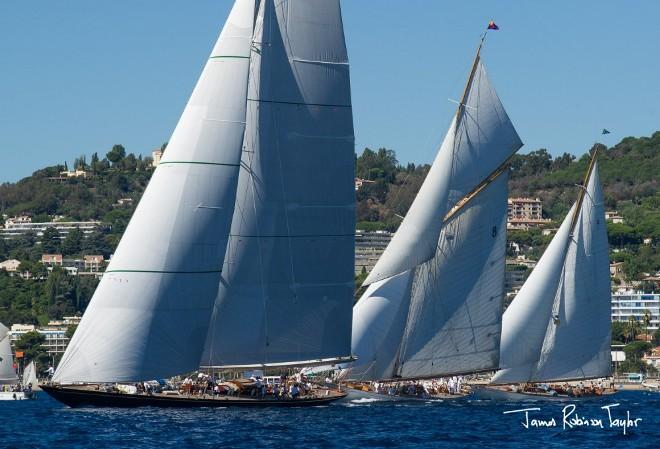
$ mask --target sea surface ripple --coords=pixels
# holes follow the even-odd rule
[[[37,401],[0,401],[0,448],[186,448],[190,447],[271,448],[388,448],[399,447],[422,448],[613,448],[617,447],[634,448],[660,448],[660,393],[634,392],[621,392],[612,397],[575,402],[579,416],[603,419],[605,429],[593,427],[562,429],[562,410],[568,403],[531,402],[517,403],[500,403],[473,400],[388,402],[378,401],[342,401],[326,407],[281,409],[161,409],[153,408],[121,409],[99,408],[71,409],[51,399],[42,391]],[[555,418],[559,426],[552,428],[524,428],[524,414],[506,414],[502,412],[539,406],[542,410],[534,413],[546,419]],[[617,417],[625,417],[628,409],[632,418],[642,418],[637,428],[627,428],[625,436],[621,428],[610,428],[606,411],[600,407],[615,403],[621,404],[612,410]]]

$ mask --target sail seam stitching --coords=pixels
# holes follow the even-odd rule
[[[241,164],[221,163],[214,162],[196,161],[163,161],[165,162],[160,162],[159,165],[174,164],[186,164],[207,165],[228,166],[235,167],[239,167],[240,165]]]
[[[248,98],[247,101],[257,102],[261,103],[282,104],[288,105],[309,106],[327,107],[346,108],[352,108],[351,105],[327,104],[314,103],[296,102],[270,100],[254,99]]]
[[[230,59],[247,59],[251,58],[249,56],[233,55],[216,55],[218,56],[213,56],[209,57],[209,61],[211,59],[221,59],[225,58]]]
[[[231,237],[257,238],[303,238],[308,237],[312,238],[319,237],[355,237],[355,234],[323,234],[301,235],[248,235],[234,234],[230,234]]]
[[[202,274],[221,273],[221,270],[192,271],[172,271],[150,270],[140,270],[120,269],[112,270],[106,270],[105,273],[149,273],[172,274]]]

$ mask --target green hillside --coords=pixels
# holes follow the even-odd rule
[[[9,240],[0,240],[0,261],[12,258],[20,260],[23,266],[44,279],[25,280],[0,271],[0,322],[7,324],[18,322],[35,323],[84,310],[97,283],[94,279],[68,276],[57,270],[49,276],[39,261],[43,252],[62,253],[67,257],[79,257],[84,254],[103,254],[107,259],[114,250],[153,172],[151,159],[127,153],[121,145],[115,145],[104,157],[94,154],[89,158],[82,156],[72,162],[71,168],[87,171],[87,177],[64,178],[59,174],[68,168],[68,164],[44,168],[19,182],[0,184],[0,213],[10,217],[28,213],[34,222],[49,221],[56,217],[62,220],[77,221],[96,220],[102,223],[96,232],[85,238],[73,231],[63,242],[52,233],[47,233],[39,240],[35,234]],[[658,191],[658,175],[660,171],[660,131],[650,137],[626,138],[611,148],[600,148],[599,162],[607,209],[620,211],[626,223],[608,226],[612,260],[625,261],[625,270],[630,279],[641,279],[645,274],[660,271],[660,253],[657,248],[660,237],[660,195]],[[429,169],[428,165],[400,164],[393,150],[364,150],[356,159],[356,177],[368,180],[357,192],[357,220],[359,229],[396,229],[410,206]],[[554,158],[545,150],[541,149],[525,155],[516,155],[512,162],[510,185],[511,195],[537,197],[543,200],[544,215],[556,222],[562,219],[577,194],[576,184],[581,182],[588,162],[588,153],[576,158],[568,153]],[[509,232],[509,239],[528,246],[527,255],[538,258],[550,238],[537,230]],[[131,200],[119,206],[118,201],[127,198]]]

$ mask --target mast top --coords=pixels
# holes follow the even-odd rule
[[[581,208],[586,192],[586,188],[594,168],[597,157],[599,147],[596,142],[594,149],[589,165],[582,184],[580,189],[578,193],[575,210],[574,210],[569,233],[572,234],[577,223],[579,212]]]

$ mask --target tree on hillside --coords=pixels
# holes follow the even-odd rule
[[[42,247],[43,253],[50,254],[58,253],[60,246],[60,240],[59,233],[54,227],[50,226],[45,229],[41,238]]]
[[[658,329],[653,333],[652,342],[654,346],[660,346],[660,329]]]
[[[636,336],[639,334],[641,326],[640,325],[639,321],[636,320],[634,316],[631,315],[628,320],[627,325],[627,331],[629,339],[630,342],[635,341]]]
[[[616,321],[612,322],[611,329],[612,336],[611,338],[612,342],[619,342],[624,343],[628,341],[627,334],[627,324],[623,322]]]
[[[567,168],[575,160],[575,156],[569,153],[564,152],[561,156],[557,156],[552,162],[551,166],[551,170],[553,171]]]
[[[15,345],[16,350],[24,352],[24,357],[27,362],[34,361],[39,364],[47,364],[49,361],[49,356],[46,348],[42,345],[45,343],[46,337],[35,331],[31,331],[24,334],[18,339]]]
[[[98,174],[99,173],[99,169],[98,165],[99,161],[98,153],[94,152],[91,157],[90,166],[91,170],[94,174]]]
[[[124,170],[131,171],[136,171],[137,167],[137,159],[133,153],[129,153],[123,160],[122,163],[122,167]]]
[[[649,310],[644,310],[642,321],[644,325],[645,329],[645,341],[649,340],[649,328],[651,321],[651,314]]]
[[[86,157],[85,155],[81,155],[81,156],[75,159],[74,162],[74,170],[86,170],[87,168]]]
[[[398,163],[395,152],[382,147],[376,152],[366,147],[362,155],[356,159],[356,176],[363,179],[376,180],[381,179],[386,182],[390,183],[394,181],[398,167]]]
[[[650,351],[652,347],[650,343],[646,342],[639,341],[635,341],[630,343],[624,347],[624,352],[626,356],[626,360],[636,361],[640,361],[646,352]]]
[[[71,230],[61,244],[61,251],[64,255],[71,256],[76,255],[80,253],[82,246],[83,234],[77,226],[75,229]]]
[[[125,157],[126,153],[125,148],[121,145],[118,144],[113,146],[111,150],[106,154],[107,159],[115,165],[121,161]]]

